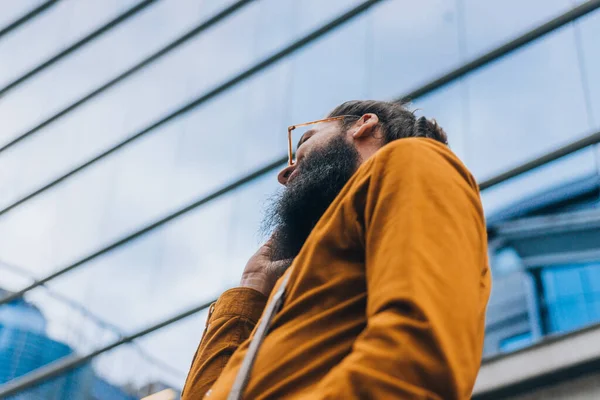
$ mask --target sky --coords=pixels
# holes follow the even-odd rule
[[[285,154],[286,126],[320,118],[342,101],[359,98],[393,99],[574,6],[571,0],[454,0],[385,0],[368,12],[271,67],[28,202],[0,217],[0,261],[28,269],[34,277],[40,278]],[[355,5],[358,0],[257,0],[237,13],[25,141],[0,154],[0,207],[7,205],[156,120]],[[420,114],[435,118],[449,134],[451,147],[481,180],[598,129],[600,122],[600,55],[594,38],[600,37],[600,15],[597,11],[487,67],[413,102]],[[236,285],[246,261],[263,239],[258,231],[265,202],[278,189],[274,172],[50,283],[49,288],[85,305],[90,311],[129,333],[219,295],[225,289]],[[233,1],[201,0],[163,0],[0,98],[0,144],[6,143],[215,13]],[[136,0],[63,0],[33,21],[0,40],[0,88],[133,4]],[[598,171],[598,151],[591,148],[483,193],[484,207],[489,214],[539,190]],[[49,320],[49,334],[83,352],[114,339],[38,289],[26,297],[40,306]],[[145,350],[185,373],[205,325],[203,313],[139,341]],[[185,377],[149,366],[128,345],[99,358],[96,367],[104,375],[119,383],[161,379],[178,387]],[[0,27],[42,1],[0,2]],[[30,282],[4,270],[0,275],[0,286],[14,290]]]

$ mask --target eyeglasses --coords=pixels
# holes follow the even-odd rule
[[[291,166],[295,164],[295,160],[294,157],[295,153],[293,149],[292,133],[296,128],[309,126],[312,125],[339,120],[350,117],[353,118],[360,118],[359,116],[351,115],[340,115],[342,116],[337,116],[323,119],[304,123],[290,126],[288,128],[288,165]]]

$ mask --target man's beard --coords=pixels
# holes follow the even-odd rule
[[[286,188],[275,196],[267,208],[263,226],[263,232],[273,232],[271,244],[272,251],[271,260],[285,260],[294,258],[299,252],[310,233],[323,214],[339,193],[356,170],[359,164],[359,155],[355,148],[345,139],[344,135],[338,135],[323,148],[314,150],[298,163],[296,175],[292,181],[287,184]]]

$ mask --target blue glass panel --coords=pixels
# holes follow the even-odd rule
[[[600,320],[600,293],[598,289],[600,274],[600,264],[580,264],[578,265],[568,265],[557,267],[549,267],[541,273],[545,294],[550,327],[550,332],[565,332],[577,329]]]
[[[533,343],[533,338],[531,332],[526,332],[501,340],[499,346],[501,351],[506,352],[514,351],[528,346]]]
[[[600,294],[600,263],[593,263],[595,264],[590,264],[585,267],[585,271],[587,280],[587,284],[592,292],[596,294]]]
[[[568,332],[585,326],[589,321],[583,296],[576,296],[578,297],[566,298],[548,306],[548,312],[550,319],[550,328],[551,332]]]
[[[546,272],[555,280],[557,292],[557,298],[559,299],[563,297],[578,296],[583,294],[583,290],[580,273],[582,269],[571,267],[567,267],[563,268],[555,268]]]

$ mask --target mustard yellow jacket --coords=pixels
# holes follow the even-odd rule
[[[250,399],[469,399],[480,364],[484,332],[484,314],[490,290],[486,230],[477,184],[466,168],[447,147],[429,139],[411,138],[399,140],[385,146],[359,168],[319,221],[293,263],[283,308],[278,312],[258,354],[243,397]],[[202,399],[226,399],[267,299],[253,289],[237,288],[225,292],[215,304],[191,368],[183,393],[183,400]]]

